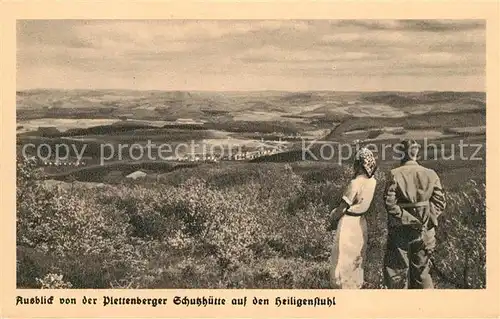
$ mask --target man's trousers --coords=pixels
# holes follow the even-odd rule
[[[430,275],[431,262],[430,257],[435,244],[435,229],[422,231],[413,229],[409,226],[401,226],[389,229],[386,253],[384,260],[384,267],[383,272],[385,285],[389,289],[432,289],[434,288],[432,279]]]

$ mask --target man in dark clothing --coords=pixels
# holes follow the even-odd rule
[[[391,170],[388,176],[384,197],[386,209],[388,213],[388,238],[383,271],[385,284],[388,289],[430,289],[434,287],[430,273],[430,258],[435,247],[435,231],[438,224],[437,218],[444,211],[446,204],[445,196],[438,176],[435,171],[422,166],[416,162],[420,145],[415,140],[406,140],[401,143],[404,156],[399,167]]]

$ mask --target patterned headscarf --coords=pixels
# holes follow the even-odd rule
[[[355,158],[355,164],[360,165],[365,171],[369,178],[371,178],[374,174],[377,168],[377,166],[375,158],[373,154],[369,149],[365,148],[362,148],[356,153]]]

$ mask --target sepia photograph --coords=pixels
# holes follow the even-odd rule
[[[486,290],[486,20],[456,19],[155,19],[129,20],[107,19],[24,19],[16,21],[16,267],[16,289],[479,289]]]

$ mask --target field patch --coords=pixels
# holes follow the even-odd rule
[[[364,117],[387,118],[398,118],[407,115],[407,113],[399,109],[383,104],[355,104],[357,105],[339,107],[331,109],[331,113],[334,114],[352,115],[358,117]]]
[[[486,113],[482,110],[480,111],[470,111],[451,114],[443,113],[416,115],[412,115],[399,118],[377,118],[363,117],[349,118],[345,120],[333,129],[328,138],[335,139],[342,137],[344,133],[357,130],[380,129],[384,127],[403,127],[407,130],[442,130],[446,128],[462,127],[481,126],[486,124]]]
[[[472,127],[467,127],[451,128],[447,128],[446,131],[451,133],[462,134],[486,134],[486,126],[474,126]]]
[[[46,118],[41,119],[35,119],[23,121],[17,121],[17,127],[18,125],[17,133],[22,133],[26,132],[35,131],[40,127],[55,127],[58,131],[64,132],[70,129],[81,128],[88,128],[96,126],[105,125],[110,125],[119,121],[119,119],[86,119],[84,118],[80,119]]]

